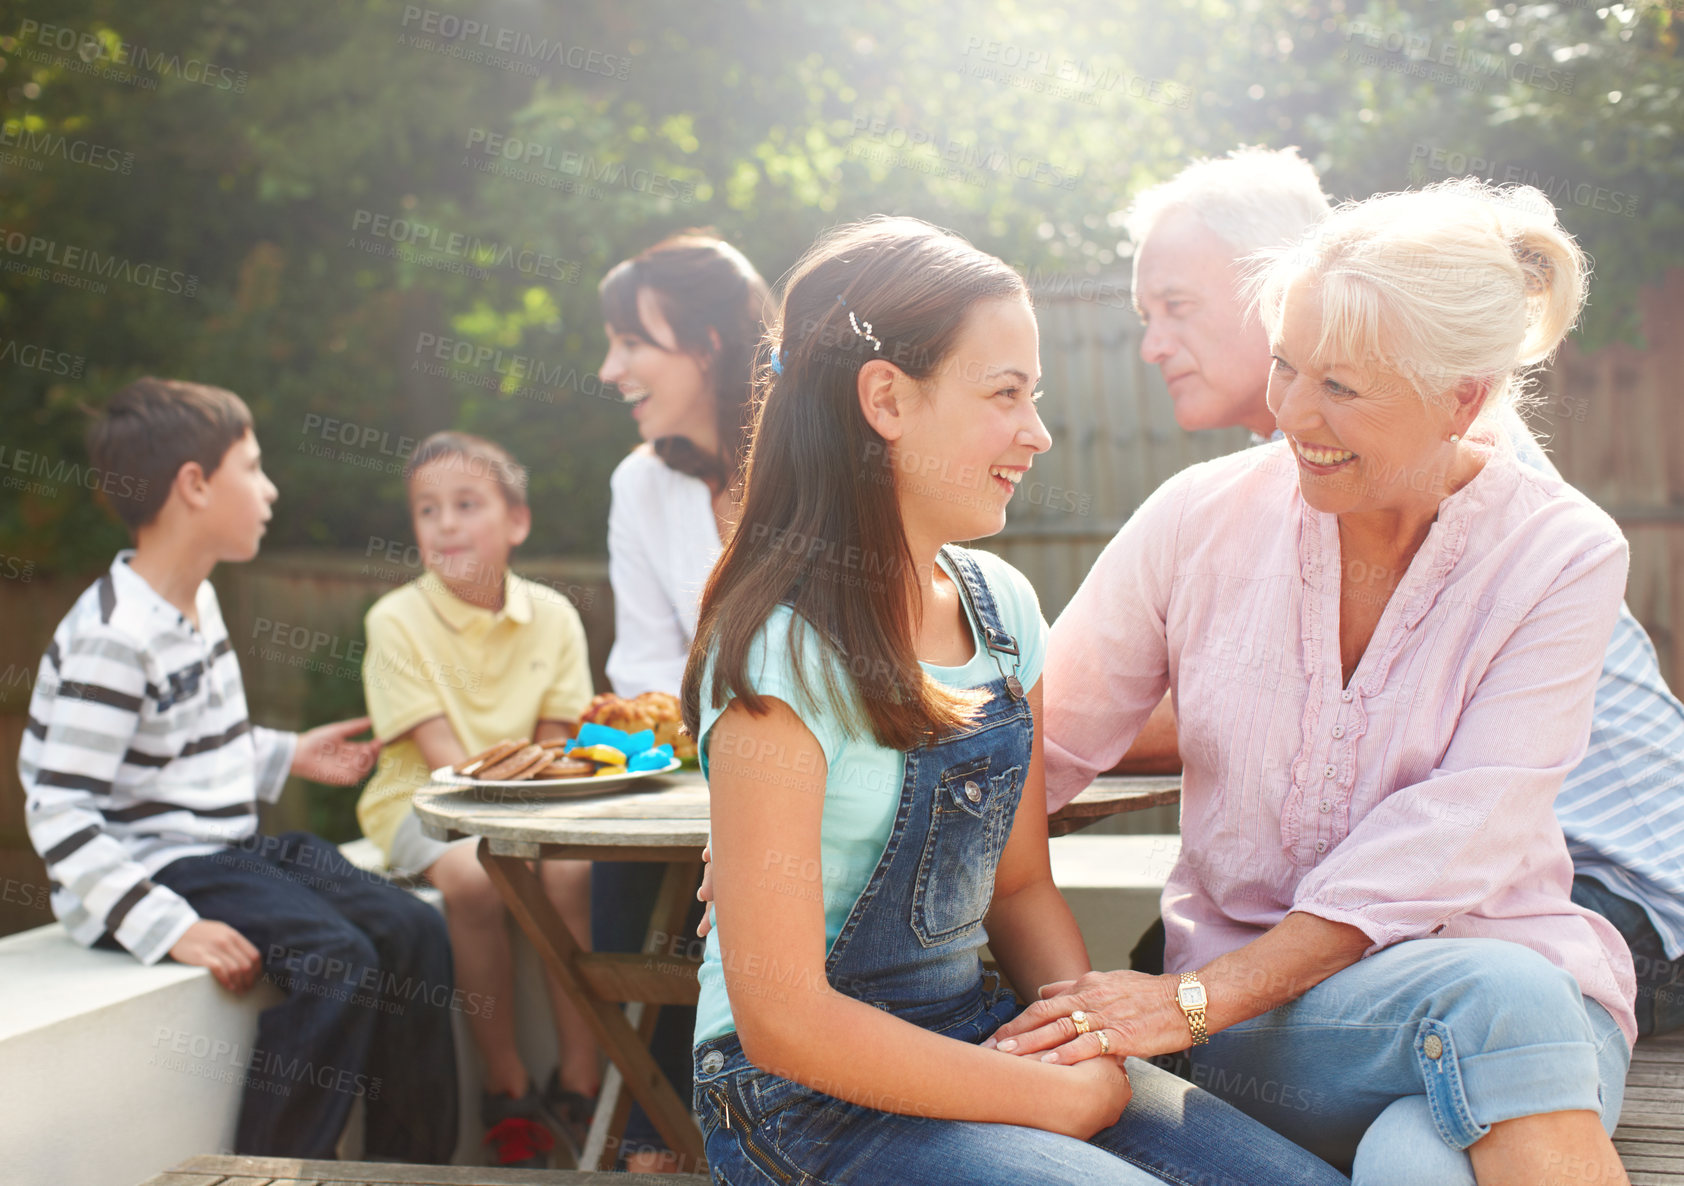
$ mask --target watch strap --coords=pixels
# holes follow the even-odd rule
[[[1184,1013],[1192,1035],[1192,1045],[1196,1046],[1208,1043],[1205,1006],[1190,1008],[1181,1004],[1178,993],[1177,1003]],[[1198,985],[1202,990],[1203,986],[1194,972],[1182,972],[1180,976],[1180,985]]]

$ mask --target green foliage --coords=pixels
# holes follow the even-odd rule
[[[82,462],[83,410],[142,372],[228,385],[249,399],[281,498],[269,543],[365,548],[371,538],[407,538],[400,459],[426,433],[453,425],[503,440],[532,468],[536,553],[602,551],[609,470],[636,439],[629,417],[593,379],[604,345],[593,285],[608,266],[675,228],[713,224],[775,278],[826,225],[875,212],[913,213],[954,227],[1027,271],[1114,273],[1127,267],[1118,214],[1139,187],[1172,174],[1189,156],[1247,143],[1300,144],[1337,197],[1424,183],[1467,168],[1544,185],[1599,263],[1587,341],[1634,337],[1637,291],[1684,259],[1678,12],[1549,2],[1489,10],[1468,0],[1183,0],[1171,6],[1092,0],[1074,6],[870,0],[843,6],[759,2],[541,5],[353,0],[136,6],[112,0],[0,4],[0,80],[7,131],[0,153],[1,265],[40,263],[15,237],[98,252],[196,279],[191,297],[113,278],[100,293],[16,271],[0,272],[0,396],[8,467],[25,448],[61,474],[0,498],[0,547],[49,568],[97,568],[122,536],[63,466]],[[130,163],[115,170],[72,159],[70,144],[101,146]],[[6,343],[54,351],[64,365],[19,365]],[[72,31],[70,50],[40,43],[46,25]],[[449,40],[455,20],[479,20],[485,32]]]

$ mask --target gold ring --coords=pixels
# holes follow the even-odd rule
[[[1103,1028],[1094,1032],[1099,1042],[1102,1055],[1109,1055],[1111,1050],[1110,1041],[1106,1032]]]
[[[1078,1035],[1090,1033],[1091,1026],[1087,1014],[1081,1010],[1075,1010],[1070,1015],[1070,1019],[1073,1023]]]

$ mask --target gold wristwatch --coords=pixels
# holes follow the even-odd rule
[[[1205,987],[1194,972],[1180,973],[1180,981],[1176,995],[1177,1003],[1185,1015],[1192,1034],[1192,1045],[1196,1046],[1209,1042],[1205,1016],[1208,999]]]

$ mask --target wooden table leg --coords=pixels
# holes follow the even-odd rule
[[[585,1018],[600,1046],[620,1070],[635,1099],[642,1104],[667,1145],[691,1165],[706,1164],[701,1135],[687,1104],[681,1102],[616,1004],[596,998],[572,966],[582,950],[546,896],[539,878],[521,858],[493,855],[486,839],[480,839],[478,857],[508,907],[541,956],[547,969]]]
[[[701,873],[700,862],[674,863],[666,864],[661,886],[653,909],[643,951],[652,954],[659,954],[664,950],[674,953],[687,947],[690,936],[685,928]],[[614,1094],[612,1115],[607,1128],[607,1138],[598,1167],[604,1171],[613,1169],[627,1122],[632,1101],[623,1091]],[[646,1003],[636,1010],[636,1032],[646,1050],[652,1038],[660,1013],[660,1005]],[[705,1163],[692,1166],[680,1163],[679,1172],[707,1172]]]

